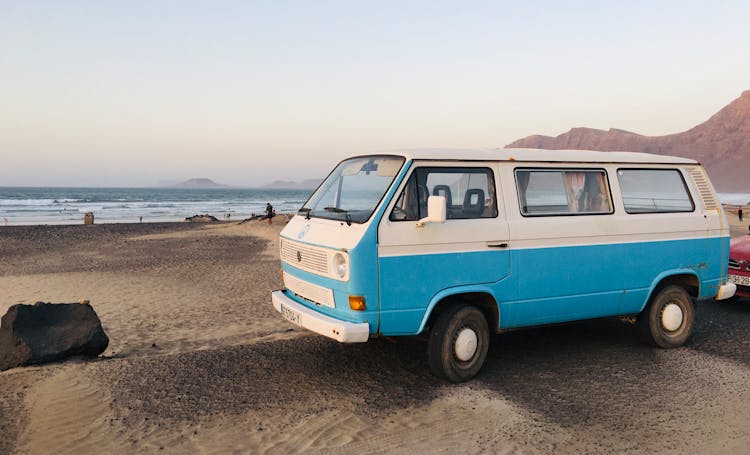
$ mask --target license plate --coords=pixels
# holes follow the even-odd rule
[[[286,307],[282,304],[281,305],[281,313],[282,317],[295,324],[298,325],[300,324],[299,319],[299,313],[295,311],[290,308]]]
[[[735,275],[729,274],[728,277],[728,281],[734,283],[738,285],[746,286],[750,286],[750,277],[746,276]]]

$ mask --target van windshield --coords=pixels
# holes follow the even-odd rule
[[[404,163],[404,157],[386,156],[368,156],[352,158],[341,162],[313,194],[298,213],[310,217],[340,220],[348,224],[355,223],[362,223],[368,220],[390,186]]]

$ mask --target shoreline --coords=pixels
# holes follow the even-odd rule
[[[83,223],[85,213],[93,213],[96,222],[116,223],[129,222],[178,222],[197,214],[211,214],[220,220],[239,220],[263,213],[267,203],[271,203],[278,213],[295,212],[308,199],[310,192],[305,190],[269,189],[247,189],[208,191],[193,189],[181,189],[177,190],[132,188],[80,188],[58,189],[35,187],[14,190],[0,187],[0,226],[4,225],[7,218],[8,225],[35,225],[39,224],[66,225]]]
[[[40,226],[60,227],[71,226],[121,225],[158,224],[193,224],[200,225],[240,223],[265,219],[264,215],[253,215],[243,218],[239,218],[228,219],[216,216],[217,221],[190,221],[185,219],[194,216],[200,216],[203,214],[196,214],[180,219],[164,219],[148,220],[144,219],[143,221],[124,219],[121,221],[109,219],[101,220],[95,217],[94,223],[85,225],[83,215],[80,220],[75,222],[62,221],[58,222],[28,223],[12,223],[4,224],[0,215],[0,230],[4,228]],[[288,220],[296,214],[296,212],[280,212],[274,217],[275,223],[280,219]]]
[[[5,229],[20,229],[34,227],[52,227],[99,226],[122,225],[126,226],[149,225],[164,226],[187,225],[204,225],[208,226],[213,225],[227,225],[265,220],[262,215],[255,215],[242,219],[219,219],[216,221],[193,221],[181,220],[159,221],[114,221],[96,222],[93,224],[85,225],[82,220],[77,223],[70,223],[12,224],[4,225],[0,222],[0,233]],[[725,206],[724,209],[729,223],[730,233],[730,237],[734,238],[750,234],[750,206],[743,206],[744,215],[742,221],[739,221],[737,210],[738,206],[729,207]],[[281,222],[286,224],[297,212],[285,212],[278,213],[274,219],[274,224]]]

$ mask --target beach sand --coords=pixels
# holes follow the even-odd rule
[[[634,446],[631,438],[642,433],[638,426],[665,417],[664,410],[655,409],[653,417],[638,415],[633,427],[615,431],[628,407],[615,407],[610,416],[594,410],[611,399],[608,382],[592,380],[590,420],[581,421],[580,411],[538,402],[536,389],[521,399],[519,391],[525,390],[524,360],[511,354],[497,354],[490,372],[501,382],[449,385],[429,375],[424,342],[418,339],[380,339],[358,345],[343,345],[293,327],[274,313],[269,292],[281,286],[277,236],[283,224],[279,216],[271,226],[262,221],[203,225],[183,223],[11,227],[0,229],[0,315],[15,303],[90,301],[102,321],[111,343],[100,359],[76,359],[0,372],[0,453],[38,454],[223,453],[281,454],[296,453],[568,453],[591,451],[663,452],[658,433],[644,432],[645,442]],[[748,367],[735,374],[725,373],[711,395],[725,400],[720,408],[705,410],[683,405],[677,417],[698,415],[701,422],[693,438],[673,437],[671,452],[699,451],[719,453],[749,446],[750,434],[737,428],[747,428]],[[628,354],[630,335],[623,332],[622,338],[592,337],[610,343],[577,353],[564,365],[580,363],[575,356],[634,357],[634,361],[653,360],[652,354]],[[528,335],[504,335],[499,344],[534,344],[535,331]],[[711,368],[694,376],[709,383],[726,362],[711,359]],[[564,380],[546,391],[561,398],[575,393]],[[618,325],[592,326],[593,332],[621,333]],[[730,215],[734,235],[745,235],[747,228]],[[665,360],[664,365],[692,363],[691,356]],[[510,373],[501,368],[504,361],[511,361],[521,369]],[[555,378],[545,367],[528,375]],[[631,390],[619,398],[626,403],[639,393]],[[544,336],[571,336],[562,329]]]
[[[76,361],[17,369],[0,374],[0,383],[20,384],[19,392],[3,406],[2,430],[0,454],[15,440],[21,453],[94,453],[103,444],[118,453],[122,442],[112,438],[111,413],[119,408],[106,401],[117,397],[109,389],[111,376],[106,375],[115,364],[233,346],[298,336],[290,327],[277,317],[269,303],[269,291],[280,286],[277,239],[282,223],[270,225],[259,222],[205,225],[182,223],[138,224],[106,224],[90,226],[33,226],[4,228],[0,234],[3,260],[0,264],[1,314],[15,303],[90,301],[102,321],[111,342],[101,361],[92,362]]]
[[[749,229],[750,225],[750,205],[742,206],[743,210],[743,219],[741,222],[738,218],[738,210],[739,206],[725,206],[724,209],[730,224],[730,230],[732,238],[747,235],[750,233]]]

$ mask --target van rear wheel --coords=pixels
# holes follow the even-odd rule
[[[440,314],[430,332],[428,344],[428,358],[431,371],[437,376],[455,383],[468,380],[475,376],[482,366],[486,358],[489,342],[489,333],[487,321],[482,312],[476,307],[469,305],[457,305]]]
[[[647,306],[637,319],[642,333],[647,342],[661,348],[674,348],[683,345],[692,333],[694,321],[694,308],[691,298],[685,289],[676,285],[669,285],[659,290],[651,299]]]

